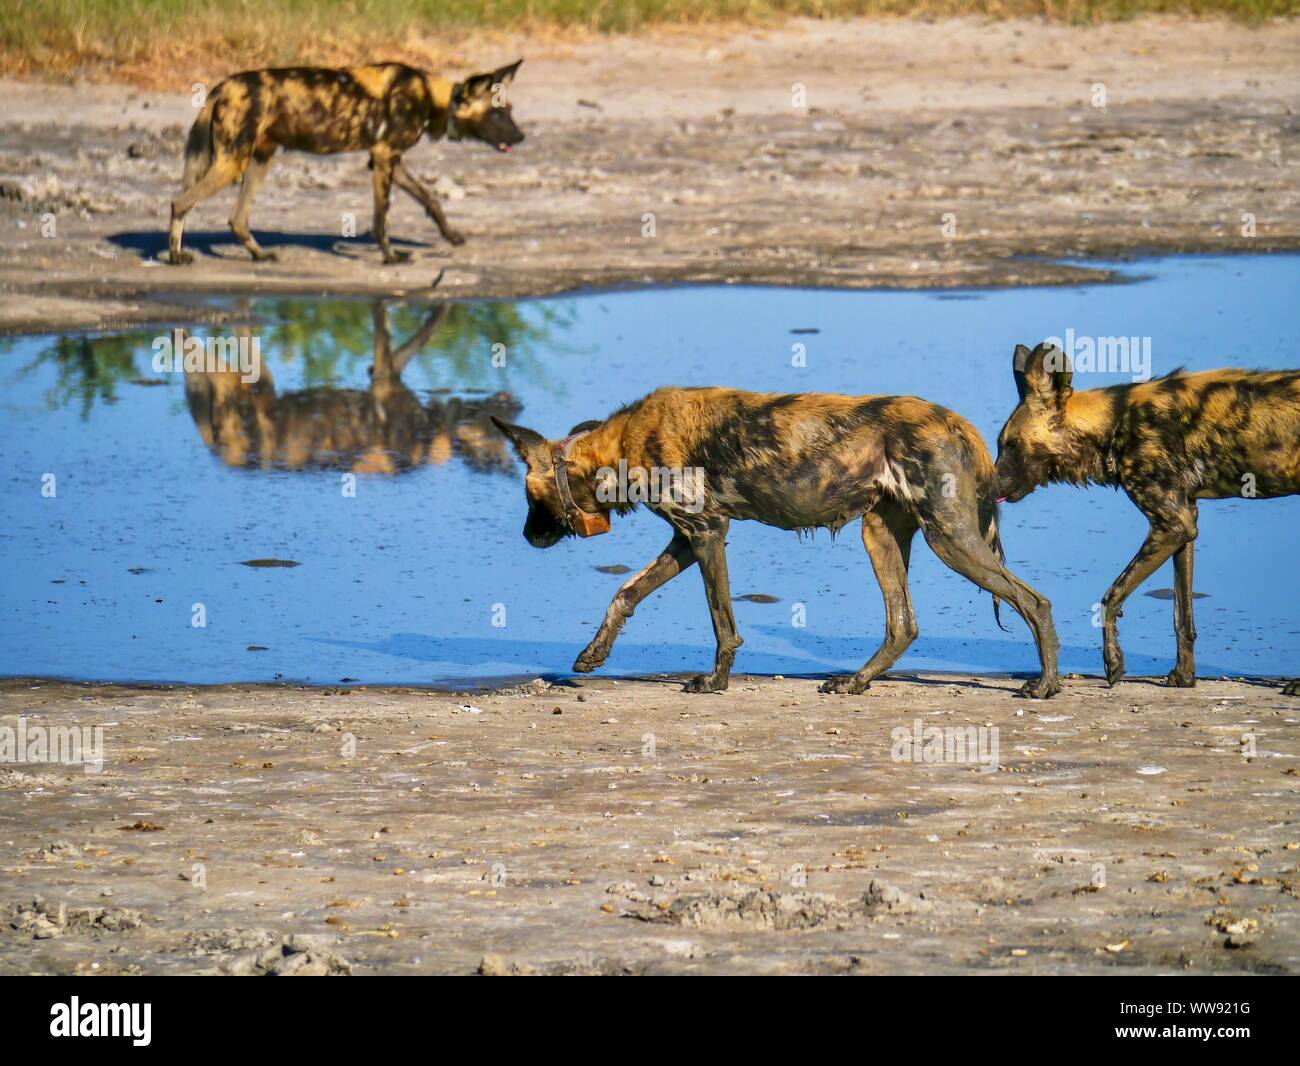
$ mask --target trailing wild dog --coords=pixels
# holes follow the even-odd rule
[[[822,527],[835,531],[861,515],[863,540],[884,595],[887,637],[857,674],[827,680],[822,691],[858,694],[895,662],[918,634],[906,579],[911,545],[917,528],[946,565],[1015,608],[1032,628],[1043,675],[1025,684],[1020,694],[1044,699],[1059,691],[1056,638],[1048,601],[1005,569],[998,535],[993,462],[972,425],[950,411],[911,396],[760,395],[731,389],[667,387],[656,391],[599,422],[583,423],[564,440],[550,442],[534,431],[493,419],[527,465],[525,538],[541,549],[575,533],[585,536],[608,529],[608,517],[643,502],[672,527],[672,539],[656,559],[622,586],[610,605],[598,632],[574,664],[575,671],[588,672],[604,663],[623,624],[646,595],[698,561],[717,642],[713,671],[687,682],[686,692],[724,691],[740,643],[732,610],[724,548],[729,521],[750,519],[787,530]],[[644,491],[664,471],[677,472],[677,492]],[[643,490],[625,495],[609,492],[615,471]]]
[[[460,245],[465,239],[450,227],[438,200],[411,174],[401,157],[426,134],[432,139],[478,139],[505,153],[524,139],[503,96],[503,86],[513,79],[521,61],[456,83],[395,62],[349,68],[282,68],[239,73],[215,86],[190,131],[185,152],[182,193],[172,202],[168,257],[174,265],[193,261],[181,247],[184,218],[197,205],[242,177],[241,189],[229,226],[256,261],[276,258],[260,247],[248,228],[249,209],[275,152],[281,147],[322,154],[364,150],[370,152],[374,201],[373,235],[387,264],[401,260],[388,241],[386,223],[391,188],[394,183],[423,207],[449,243]]]
[[[1122,489],[1149,520],[1150,530],[1140,549],[1102,598],[1103,649],[1106,678],[1112,685],[1124,676],[1124,661],[1117,637],[1117,622],[1126,598],[1172,555],[1174,560],[1177,660],[1166,681],[1177,688],[1194,686],[1193,559],[1200,499],[1280,497],[1300,492],[1300,370],[1268,372],[1228,369],[1172,374],[1145,382],[1074,392],[1069,362],[1060,350],[1042,343],[1032,351],[1020,344],[1015,350],[1013,372],[1021,401],[1000,433],[997,466],[999,496],[1015,503],[1039,486],[1057,482],[1106,485]],[[1292,681],[1283,691],[1300,695],[1300,682]]]
[[[236,468],[287,471],[341,470],[356,473],[398,475],[424,466],[444,464],[456,456],[475,471],[508,471],[513,467],[508,448],[488,422],[488,415],[514,417],[520,404],[508,392],[468,400],[455,397],[423,400],[401,380],[409,361],[434,338],[449,317],[451,304],[436,304],[418,330],[400,344],[393,344],[385,302],[374,302],[374,361],[367,390],[316,386],[278,393],[268,367],[262,366],[257,381],[250,381],[236,369],[185,369],[185,390],[189,411],[205,444],[223,463]]]

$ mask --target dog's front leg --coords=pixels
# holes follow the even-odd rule
[[[609,606],[598,632],[573,665],[574,672],[590,672],[603,664],[626,620],[632,616],[636,606],[650,594],[696,561],[690,543],[684,535],[677,533],[654,561],[627,581],[618,591]]]
[[[715,665],[711,674],[697,676],[685,684],[683,691],[695,693],[724,691],[728,687],[729,675],[736,650],[744,643],[737,633],[732,608],[725,552],[725,540],[728,523],[724,520],[721,525],[689,535],[690,545],[700,566],[716,639]]]
[[[438,227],[441,234],[452,245],[461,245],[465,243],[465,237],[458,231],[451,227],[436,196],[418,181],[401,162],[394,169],[394,179],[397,185],[420,204]]]

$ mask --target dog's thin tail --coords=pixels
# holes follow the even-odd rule
[[[999,523],[999,506],[993,493],[991,492],[980,500],[980,515],[981,535],[999,562],[1005,567],[1005,555],[1000,538]],[[1002,623],[1000,615],[1000,599],[994,594],[993,599],[993,607],[996,625],[1005,632],[1010,632]]]
[[[977,495],[977,517],[981,536],[1000,564],[1005,567],[1005,553],[1000,539],[999,520],[999,506],[997,500],[995,468],[992,459],[983,441],[972,427],[967,424],[962,426],[962,435],[969,464],[974,475]],[[1001,600],[994,594],[993,606],[996,625],[1005,632],[1009,632],[1002,622],[1000,612]]]
[[[213,113],[215,102],[213,96],[209,98],[189,131],[184,156],[184,166],[182,180],[183,191],[193,188],[211,166],[214,156],[214,147],[212,129]]]

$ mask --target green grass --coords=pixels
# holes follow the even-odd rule
[[[1253,22],[1300,13],[1300,0],[0,0],[0,72],[66,74],[98,69],[156,82],[184,81],[166,74],[166,64],[263,64],[281,62],[351,62],[385,48],[390,56],[417,59],[449,55],[471,32],[499,31],[621,33],[662,25],[719,22],[770,24],[791,16],[830,18],[868,15],[930,17],[973,15],[992,17],[1042,17],[1078,23],[1123,19],[1146,13],[1216,14]]]

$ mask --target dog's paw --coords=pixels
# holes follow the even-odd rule
[[[1050,681],[1042,677],[1026,681],[1015,695],[1020,698],[1037,699],[1049,699],[1061,691],[1060,681],[1054,678]]]
[[[391,251],[383,256],[383,261],[384,265],[395,265],[411,261],[411,253],[407,251]]]
[[[181,250],[170,253],[166,261],[169,265],[191,265],[194,261],[194,256],[192,252]]]
[[[1103,657],[1106,680],[1111,687],[1116,684],[1125,676],[1125,669],[1124,656],[1117,643],[1106,642],[1103,651]]]
[[[250,253],[254,261],[259,262],[277,262],[279,257],[277,252],[260,249],[259,251]]]
[[[686,682],[683,686],[682,691],[688,693],[709,693],[725,691],[728,686],[728,679],[718,679],[711,675],[699,675]]]
[[[572,668],[574,672],[581,673],[589,673],[602,666],[606,658],[605,656],[596,657],[584,652],[574,662]]]
[[[1291,681],[1282,688],[1281,693],[1288,696],[1300,696],[1300,679],[1296,679]]]
[[[460,231],[454,230],[449,230],[444,232],[445,239],[451,244],[455,246],[460,246],[466,244],[466,237]]]
[[[1196,679],[1194,674],[1186,673],[1181,673],[1175,668],[1166,676],[1165,683],[1167,687],[1182,688],[1190,688],[1195,687]]]
[[[860,680],[854,675],[844,675],[827,679],[818,689],[819,693],[834,694],[849,694],[856,695],[867,691],[870,687],[870,681]]]

